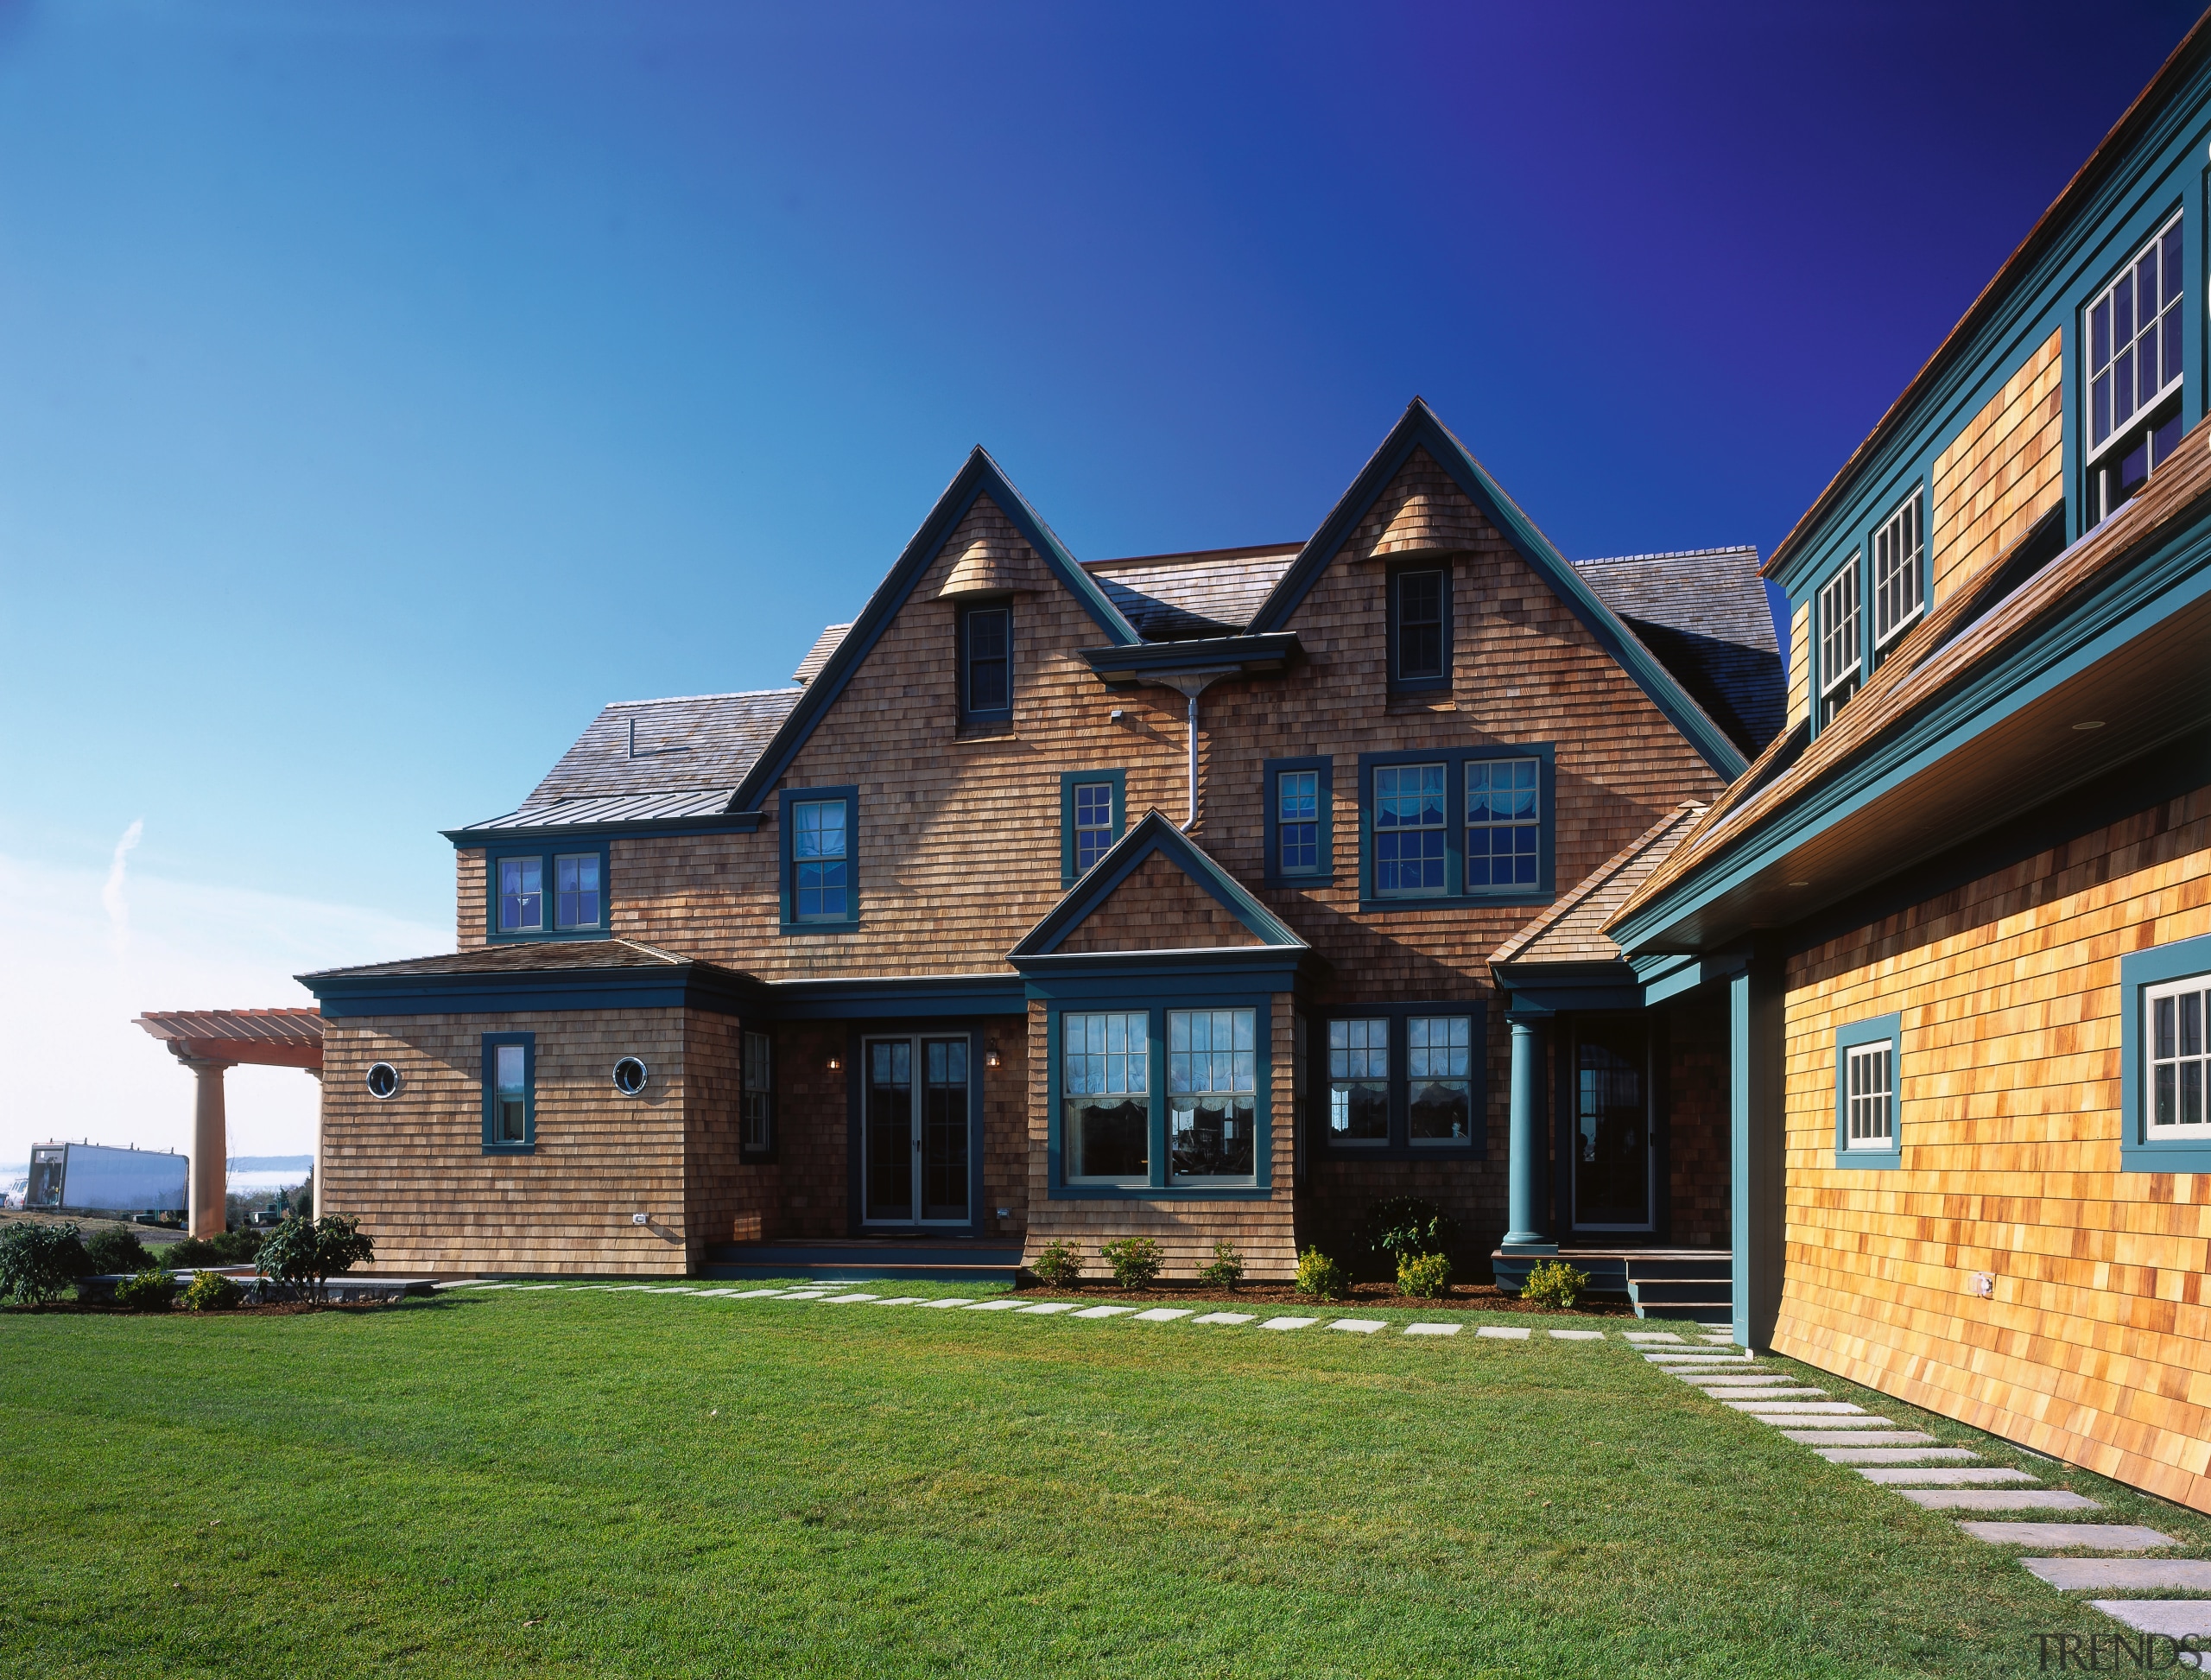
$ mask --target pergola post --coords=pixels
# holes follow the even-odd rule
[[[180,1055],[179,1060],[193,1071],[196,1081],[193,1141],[189,1166],[189,1235],[211,1239],[222,1234],[226,1227],[227,1146],[224,1074],[234,1062],[214,1058]]]
[[[212,1239],[225,1231],[227,1220],[227,1144],[224,1073],[240,1063],[301,1068],[320,1078],[322,1057],[321,1022],[317,1010],[286,1009],[150,1011],[137,1018],[137,1025],[167,1045],[181,1063],[193,1070],[198,1081],[188,1191],[189,1227],[192,1236]],[[320,1119],[318,1103],[315,1163],[320,1194]]]

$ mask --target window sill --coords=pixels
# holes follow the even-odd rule
[[[482,1153],[486,1156],[525,1156],[534,1154],[535,1144],[532,1142],[521,1144],[508,1143],[503,1144],[486,1143],[482,1145]]]
[[[614,937],[610,928],[592,928],[558,929],[550,930],[486,933],[488,943],[565,942],[607,940]]]
[[[2122,1171],[2129,1173],[2211,1173],[2211,1138],[2199,1142],[2122,1143]]]
[[[1206,1186],[1133,1186],[1070,1184],[1053,1187],[1048,1193],[1048,1201],[1079,1200],[1169,1201],[1265,1201],[1275,1195],[1270,1184]]]
[[[1263,877],[1262,884],[1270,887],[1296,890],[1306,890],[1333,885],[1337,878],[1332,870],[1315,872],[1288,875],[1269,874]]]
[[[1522,893],[1448,896],[1398,898],[1361,898],[1359,908],[1361,914],[1380,914],[1443,910],[1461,910],[1492,908],[1511,909],[1548,906],[1555,901],[1555,893],[1532,891]]]
[[[1901,1146],[1889,1150],[1835,1150],[1834,1166],[1839,1170],[1893,1170],[1901,1169]]]
[[[858,919],[844,922],[781,922],[778,930],[785,936],[826,935],[852,934],[861,930],[861,922]]]

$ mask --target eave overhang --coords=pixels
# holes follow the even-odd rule
[[[649,967],[573,968],[497,973],[376,975],[312,974],[297,977],[316,997],[324,1019],[445,1015],[477,1015],[599,1009],[700,1009],[725,1014],[767,1013],[773,989],[752,975],[706,964],[675,963]]]
[[[1219,676],[1263,676],[1281,675],[1305,656],[1296,632],[1274,633],[1081,650],[1080,656],[1107,688],[1124,688],[1155,683],[1175,687],[1175,679],[1200,674]]]

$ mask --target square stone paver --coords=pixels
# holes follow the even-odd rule
[[[1771,1371],[1753,1368],[1750,1370],[1700,1369],[1674,1370],[1668,1373],[1686,1383],[1714,1387],[1729,1385],[1756,1386],[1767,1385],[1788,1379]]]
[[[1869,1480],[1885,1486],[1918,1486],[1951,1487],[1980,1485],[2034,1483],[2038,1480],[2024,1470],[1994,1467],[1965,1468],[1929,1467],[1913,1468],[1859,1468],[1859,1474]]]
[[[2211,1635],[2211,1601],[2089,1601],[2094,1607],[2140,1632],[2162,1634],[2177,1640],[2193,1634],[2200,1639]]]
[[[883,1299],[875,1303],[886,1306],[899,1306],[927,1303],[928,1297],[900,1296]]]
[[[2001,1511],[2063,1510],[2080,1511],[2101,1509],[2100,1503],[2073,1493],[2058,1489],[1961,1491],[1898,1489],[1903,1497],[1928,1510]]]
[[[1327,1327],[1332,1330],[1345,1331],[1359,1334],[1371,1334],[1386,1327],[1384,1322],[1346,1318],[1332,1322]]]
[[[735,1293],[733,1298],[743,1299],[753,1299],[779,1296],[783,1292],[776,1289],[756,1289]]]
[[[1938,1445],[1936,1437],[1920,1431],[1898,1429],[1892,1426],[1885,1430],[1866,1429],[1863,1433],[1828,1428],[1812,1429],[1785,1428],[1781,1431],[1786,1438],[1799,1443],[1817,1446],[1896,1447]]]
[[[1828,1398],[1828,1392],[1812,1388],[1791,1387],[1766,1387],[1715,1386],[1707,1392],[1714,1398],[1752,1404],[1772,1401],[1812,1401]]]
[[[927,1303],[929,1308],[939,1309],[960,1308],[973,1304],[972,1298],[966,1297],[946,1297],[930,1301]]]
[[[1786,1430],[1812,1428],[1826,1430],[1859,1429],[1869,1430],[1891,1430],[1904,1428],[1891,1419],[1873,1415],[1858,1416],[1809,1414],[1804,1412],[1767,1412],[1761,1410],[1747,1413],[1757,1421]]]
[[[1139,1322],[1163,1322],[1191,1316],[1194,1309],[1156,1308],[1136,1313],[1136,1319]]]
[[[1428,1322],[1412,1322],[1404,1326],[1404,1334],[1438,1336],[1451,1336],[1460,1334],[1462,1327],[1457,1323]]]
[[[1080,1303],[1071,1302],[1053,1302],[1028,1304],[1019,1308],[1018,1311],[1024,1314],[1048,1315],[1070,1311]]]
[[[971,1303],[965,1309],[982,1311],[1001,1311],[1018,1309],[1023,1303],[1017,1299],[1002,1299]]]
[[[1881,1464],[1891,1465],[1915,1462],[1960,1462],[1978,1460],[1979,1455],[1962,1448],[1930,1448],[1853,1447],[1821,1449],[1817,1455],[1830,1462],[1849,1465]]]
[[[1494,1339],[1524,1340],[1530,1338],[1530,1332],[1528,1328],[1493,1326],[1482,1326],[1478,1328],[1478,1335]]]
[[[1321,1322],[1316,1318],[1286,1316],[1277,1316],[1268,1320],[1259,1327],[1264,1329],[1293,1331],[1310,1327]]]
[[[1853,1403],[1834,1401],[1813,1401],[1797,1402],[1731,1398],[1722,1402],[1732,1409],[1769,1415],[1864,1415],[1864,1409]]]
[[[1133,1312],[1136,1309],[1122,1305],[1099,1305],[1076,1311],[1072,1316],[1080,1319],[1103,1319]]]
[[[876,1302],[879,1296],[865,1293],[852,1293],[828,1297],[831,1304]]]
[[[1552,1329],[1545,1333],[1553,1339],[1574,1341],[1604,1340],[1604,1332],[1595,1330]]]
[[[1193,1322],[1198,1324],[1239,1325],[1252,1322],[1257,1315],[1226,1312],[1214,1312],[1194,1318]]]
[[[808,1300],[822,1299],[827,1297],[833,1291],[827,1290],[803,1290],[787,1291],[782,1298],[789,1300]]]
[[[1672,1343],[1680,1344],[1684,1339],[1675,1333],[1652,1332],[1623,1332],[1624,1338],[1633,1342]]]
[[[2211,1591],[2211,1562],[2189,1559],[2021,1558],[2022,1566],[2060,1590],[2158,1591],[2163,1590]]]
[[[1958,1524],[1967,1535],[1989,1544],[2030,1546],[2056,1550],[2084,1550],[2113,1552],[2138,1552],[2177,1546],[2182,1543],[2144,1525],[2035,1522],[1967,1521]]]

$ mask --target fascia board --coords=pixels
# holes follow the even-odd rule
[[[325,1019],[455,1014],[459,1015],[573,1011],[605,1008],[645,1009],[695,1007],[731,1013],[757,1011],[768,1002],[768,987],[750,977],[704,973],[688,966],[681,967],[451,975],[408,975],[344,978],[297,977],[315,996]]]
[[[1308,945],[1155,809],[1127,831],[1082,879],[1009,951],[1006,960],[1017,967],[1023,960],[1052,954],[1061,941],[1084,921],[1156,851],[1162,851],[1266,947],[1306,951]]]
[[[719,816],[493,828],[478,827],[439,831],[459,849],[527,844],[537,840],[557,840],[618,836],[750,834],[758,831],[761,811],[733,812]]]
[[[1248,665],[1263,662],[1283,665],[1302,654],[1302,642],[1296,632],[1275,632],[1270,634],[1080,650],[1080,656],[1099,675],[1227,664]]]

